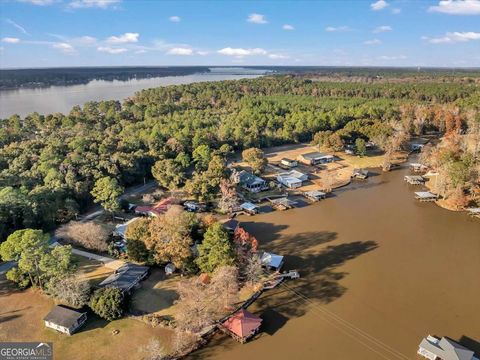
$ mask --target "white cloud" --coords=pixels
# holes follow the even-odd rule
[[[429,7],[429,12],[436,12],[448,14],[453,15],[480,15],[480,0],[443,0],[439,1],[438,5]]]
[[[189,48],[176,47],[167,51],[167,54],[170,55],[174,55],[189,56],[193,54],[193,50]]]
[[[9,37],[5,37],[1,39],[2,42],[7,43],[13,44],[21,42],[19,38]]]
[[[384,0],[379,0],[375,2],[370,4],[370,8],[375,11],[383,10],[385,8],[389,6],[389,4]]]
[[[444,36],[431,38],[423,36],[422,39],[434,44],[452,43],[465,42],[476,40],[480,40],[480,32],[447,32]]]
[[[290,56],[279,54],[270,54],[267,56],[271,59],[288,59],[289,57]]]
[[[73,46],[67,43],[61,42],[60,43],[56,43],[52,44],[52,48],[56,49],[68,54],[71,54],[75,52],[75,50]]]
[[[284,24],[282,27],[282,29],[287,30],[295,30],[294,26],[293,26],[289,24]]]
[[[121,2],[121,0],[75,0],[71,2],[67,5],[71,8],[79,9],[80,8],[98,8],[105,9],[111,6],[115,6]]]
[[[383,55],[379,57],[379,59],[384,60],[390,60],[388,61],[395,60],[402,60],[407,59],[407,56],[403,55],[390,56],[386,55]]]
[[[265,24],[268,22],[265,17],[264,15],[255,13],[253,13],[249,15],[247,19],[247,22],[249,22],[257,24]]]
[[[209,54],[209,52],[207,51],[198,51],[196,52],[198,55],[205,56]]]
[[[57,1],[55,0],[16,0],[19,2],[25,3],[29,3],[35,5],[41,6],[50,5]]]
[[[109,37],[106,41],[109,43],[114,44],[133,43],[139,42],[138,41],[139,33],[125,33],[119,36],[113,36]]]
[[[95,44],[97,41],[97,39],[93,37],[89,36],[83,36],[81,37],[72,39],[72,41],[77,42],[81,44],[88,45]]]
[[[121,48],[103,47],[101,46],[96,49],[100,52],[105,52],[111,54],[118,54],[123,53],[129,50],[125,48]]]
[[[368,40],[363,43],[366,45],[378,45],[382,43],[381,40],[377,39],[371,39],[373,40]]]
[[[171,22],[180,22],[181,20],[182,19],[178,16],[170,16],[169,19]]]
[[[23,27],[14,21],[10,19],[5,19],[6,22],[11,25],[24,34],[29,35],[29,34],[24,27]]]
[[[339,26],[337,27],[329,26],[325,28],[325,31],[330,32],[347,32],[352,30],[347,26]]]
[[[399,8],[394,8],[391,10],[392,14],[399,14],[401,13],[401,9]]]
[[[253,48],[249,49],[241,48],[235,48],[227,47],[217,51],[221,54],[223,55],[241,57],[247,56],[262,55],[267,55],[268,53],[267,51],[261,48]]]
[[[144,49],[140,49],[140,50],[135,51],[135,54],[142,54],[147,52],[148,51]]]
[[[375,33],[379,33],[392,31],[393,30],[391,26],[385,25],[384,26],[380,26],[375,28],[372,32]]]

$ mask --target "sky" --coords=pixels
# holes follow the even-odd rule
[[[261,1],[221,0],[212,1],[120,0],[0,0],[0,68],[28,68],[68,66],[124,66],[145,65],[149,66],[180,65],[246,65],[383,66],[480,67],[480,0],[353,0],[333,1],[325,0],[309,1],[265,0]]]

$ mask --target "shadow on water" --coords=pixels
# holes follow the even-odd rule
[[[480,355],[480,342],[471,338],[467,336],[464,335],[460,338],[459,343],[462,345],[471,350],[475,352],[476,357],[479,357]]]
[[[337,232],[315,232],[301,233],[294,236],[280,238],[279,232],[287,227],[264,223],[244,223],[245,228],[262,239],[262,248],[285,256],[285,270],[292,269],[299,269],[302,278],[284,284],[263,294],[250,310],[263,318],[262,331],[259,337],[272,335],[282,328],[290,319],[301,317],[307,312],[312,303],[328,304],[342,296],[347,290],[339,281],[349,274],[336,269],[348,261],[377,248],[377,243],[373,241],[358,241],[322,247],[317,246],[337,240]],[[235,346],[235,341],[224,336],[216,336],[206,347],[190,355],[188,359],[207,359],[219,354],[218,346],[224,351]]]

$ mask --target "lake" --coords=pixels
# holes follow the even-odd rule
[[[404,168],[388,173],[374,170],[377,174],[364,182],[357,182],[334,192],[335,196],[306,207],[242,217],[243,226],[259,240],[261,250],[271,251],[285,256],[284,270],[299,269],[302,279],[288,281],[273,290],[268,291],[248,310],[263,318],[262,330],[258,336],[245,344],[240,344],[223,335],[216,335],[206,347],[190,355],[189,359],[271,359],[280,360],[303,359],[338,360],[352,359],[361,360],[399,360],[418,359],[416,352],[421,339],[429,334],[450,337],[465,344],[470,344],[472,339],[480,344],[480,221],[465,214],[447,211],[431,203],[421,203],[414,199],[414,191],[420,188],[405,184],[402,177],[410,171]]]
[[[134,79],[127,81],[114,81],[94,80],[87,84],[67,86],[55,86],[44,88],[9,90],[0,91],[0,118],[6,118],[14,114],[25,116],[35,111],[41,114],[46,114],[58,112],[68,113],[74,105],[81,105],[89,101],[114,100],[122,100],[132,95],[139,90],[163,86],[186,84],[197,82],[232,80],[247,78],[255,78],[263,75],[266,71],[256,70],[258,74],[252,74],[252,70],[244,71],[240,68],[214,69],[209,73],[201,73],[183,76],[173,76],[144,79]]]

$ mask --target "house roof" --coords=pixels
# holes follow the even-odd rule
[[[224,228],[231,230],[235,230],[239,225],[240,222],[237,220],[233,219],[229,219],[222,224]]]
[[[120,236],[123,238],[125,238],[125,234],[127,229],[130,224],[141,218],[139,217],[135,217],[126,222],[125,223],[116,225],[114,232],[115,234]]]
[[[226,328],[241,338],[245,338],[253,334],[260,326],[262,322],[262,319],[250,313],[244,309],[242,309],[237,312],[228,318],[223,324]]]
[[[239,180],[240,182],[250,186],[252,185],[264,183],[266,181],[265,180],[250,173],[246,171],[241,171],[239,175]]]
[[[293,160],[289,158],[282,158],[281,161],[284,162],[290,163],[295,162],[297,161],[295,160]]]
[[[283,256],[272,253],[267,252],[263,252],[260,257],[262,265],[273,267],[277,269],[282,265],[283,261]]]
[[[44,320],[64,327],[69,328],[73,326],[84,313],[67,307],[62,305],[56,305],[44,318]]]
[[[429,336],[422,340],[419,346],[424,349],[434,354],[444,360],[470,360],[473,358],[474,352],[466,348],[452,340],[445,337],[443,337],[439,340],[433,337]]]
[[[287,172],[278,173],[278,177],[280,177],[283,179],[292,178],[297,179],[301,181],[305,181],[308,177],[307,175],[296,170],[291,170]]]
[[[98,286],[105,287],[107,286],[119,288],[123,291],[127,291],[138,282],[139,277],[143,276],[147,272],[150,267],[135,264],[131,263],[126,263],[126,264],[117,269],[114,274],[111,275],[101,282]]]
[[[319,152],[311,152],[302,154],[301,155],[303,158],[311,160],[316,159],[322,158],[328,156],[327,154]]]
[[[161,200],[156,204],[152,206],[140,206],[136,207],[135,212],[140,213],[152,213],[158,215],[159,215],[167,211],[169,207],[173,204],[174,200],[174,198],[173,197],[169,197]]]

